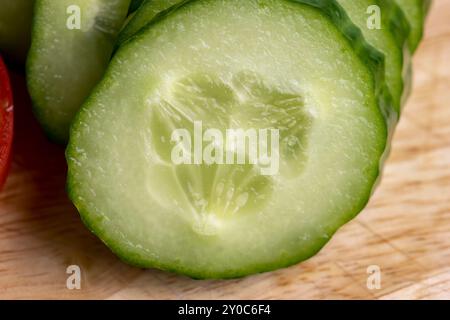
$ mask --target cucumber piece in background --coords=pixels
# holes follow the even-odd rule
[[[411,54],[407,48],[409,31],[408,23],[398,6],[390,0],[338,0],[338,3],[342,6],[353,23],[359,27],[368,43],[373,46],[385,55],[385,79],[386,85],[392,95],[396,112],[400,114],[400,110],[408,94],[411,81],[410,62],[410,58]],[[368,23],[369,16],[368,9],[375,4],[380,10],[380,24],[379,28],[369,28]]]
[[[426,18],[427,14],[432,2],[431,0],[395,0],[395,1],[403,11],[411,27],[411,32],[409,38],[409,44],[411,52],[415,52],[423,36],[423,32]]]
[[[116,46],[117,47],[134,35],[154,18],[163,11],[168,9],[173,6],[182,2],[182,0],[144,0],[138,11],[134,15],[119,34]]]
[[[66,155],[68,163],[68,191],[85,224],[126,262],[141,267],[153,267],[180,273],[196,278],[233,278],[288,266],[311,257],[328,241],[337,229],[357,215],[366,204],[378,179],[387,144],[389,119],[385,117],[391,107],[390,96],[383,91],[384,64],[382,55],[368,44],[335,1],[233,0],[221,1],[200,0],[184,2],[182,6],[161,16],[117,51],[103,79],[88,99],[74,121]],[[280,128],[280,170],[276,176],[262,176],[254,165],[174,165],[171,161],[171,131],[177,128],[191,129],[195,120],[201,120],[206,128],[217,128],[224,132],[225,128]]]
[[[101,78],[109,62],[117,35],[126,17],[131,0],[37,0],[35,10],[32,33],[32,41],[27,64],[27,81],[36,116],[47,134],[52,140],[61,143],[68,142],[69,128],[73,117],[92,89]],[[80,14],[81,29],[69,29],[68,20],[75,12],[76,8],[80,9]]]
[[[8,60],[18,64],[21,64],[25,62],[30,43],[31,25],[33,12],[34,0],[0,0],[0,51]]]

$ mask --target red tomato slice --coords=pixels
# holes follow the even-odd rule
[[[0,58],[0,188],[3,187],[7,177],[11,160],[11,155],[13,135],[13,103],[12,92],[6,67],[1,57]]]

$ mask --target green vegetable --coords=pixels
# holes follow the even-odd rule
[[[384,54],[386,58],[386,85],[393,97],[394,112],[399,113],[402,105],[408,94],[411,81],[410,64],[410,54],[409,50],[405,50],[410,30],[409,25],[402,12],[397,5],[390,0],[339,0],[338,2],[345,10],[349,17],[355,25],[359,27],[368,43],[376,48]],[[140,10],[131,20],[120,34],[118,41],[119,46],[138,32],[155,18],[159,13],[175,5],[184,2],[180,0],[146,0],[143,4]],[[370,15],[373,15],[376,20],[379,13],[379,25],[373,24],[378,21],[370,21]],[[379,7],[379,12],[371,10],[374,6]]]
[[[181,0],[143,0],[141,6],[138,11],[134,14],[132,18],[126,25],[120,33],[117,40],[116,47],[120,46],[120,45],[138,32],[147,24],[153,20],[157,15],[173,6],[182,2]]]
[[[358,29],[335,1],[325,0],[225,0],[184,1],[180,6],[164,12],[117,50],[104,78],[84,104],[73,124],[67,153],[69,194],[86,225],[126,262],[141,267],[153,267],[177,272],[196,278],[232,278],[288,266],[311,257],[328,241],[338,228],[356,216],[366,204],[378,179],[392,125],[393,105],[389,93],[385,91],[383,55],[365,41]],[[246,163],[240,163],[232,156],[230,164],[187,164],[197,157],[202,134],[216,134],[215,145],[203,135],[203,153],[220,159],[221,150],[234,157],[233,144],[220,144],[231,128],[270,133],[270,141],[279,141],[279,147],[270,143],[271,157],[257,158],[256,164],[250,162],[252,151],[246,149]],[[179,149],[178,130],[193,139],[191,148]],[[186,164],[180,164],[173,158],[182,150]],[[265,146],[258,143],[260,156]]]
[[[27,79],[36,115],[49,137],[57,142],[63,143],[67,142],[70,124],[75,114],[93,88],[102,77],[110,59],[116,37],[125,19],[131,0],[36,0],[32,36],[32,43],[27,64]]]
[[[145,0],[131,0],[131,3],[129,9],[129,13],[132,13],[136,11]]]
[[[410,63],[410,52],[406,48],[409,31],[409,26],[398,6],[390,0],[337,0],[341,4],[352,21],[359,27],[368,43],[376,48],[385,55],[385,81],[388,89],[392,95],[396,112],[399,113],[401,108],[402,103],[405,99],[409,90],[403,90],[409,87],[411,82]]]
[[[395,1],[403,11],[411,27],[411,32],[409,38],[409,43],[410,49],[413,53],[416,50],[423,36],[424,25],[427,13],[431,5],[432,0],[395,0]]]

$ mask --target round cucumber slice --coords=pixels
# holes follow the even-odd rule
[[[429,8],[431,4],[431,0],[394,0],[403,11],[411,27],[411,31],[409,37],[409,44],[411,52],[415,52],[423,36],[423,33],[426,16]]]
[[[380,89],[383,72],[382,58],[373,48],[368,46],[340,8],[325,0],[316,7],[317,1],[251,0],[199,0],[185,3],[176,10],[165,14],[118,50],[104,78],[84,105],[74,121],[67,153],[69,194],[86,225],[126,262],[142,267],[153,267],[177,272],[196,278],[232,278],[292,265],[313,255],[326,243],[337,229],[356,215],[365,206],[377,180],[387,141],[387,127],[384,111],[388,102]],[[263,160],[253,163],[177,164],[172,155],[176,146],[171,139],[178,128],[198,142],[198,126],[225,137],[228,130],[279,130],[279,148],[270,148],[273,162],[278,158],[278,170],[263,174]],[[205,142],[205,150],[213,145],[216,154],[229,152],[232,144],[220,144],[218,139],[215,144]]]
[[[71,120],[94,86],[101,78],[109,62],[113,48],[113,44],[127,14],[130,0],[37,0],[36,2],[32,34],[32,43],[27,64],[27,77],[30,94],[33,101],[35,113],[47,134],[52,140],[62,143],[67,142]]]
[[[410,54],[406,47],[408,37],[409,29],[408,25],[400,9],[390,0],[338,0],[338,2],[345,10],[351,20],[359,27],[368,43],[376,48],[385,55],[385,81],[394,101],[395,111],[399,114],[402,103],[405,99],[409,90],[404,90],[404,88],[408,88],[411,81],[410,64]],[[375,5],[380,12],[368,10]],[[369,20],[369,14],[372,14],[374,19],[370,25]],[[379,21],[374,20],[379,19]]]
[[[0,52],[6,56],[10,60],[16,63],[22,63],[25,61],[30,42],[31,25],[33,10],[34,0],[0,0]]]

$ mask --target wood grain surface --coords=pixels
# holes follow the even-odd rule
[[[22,76],[13,75],[16,91],[16,129],[14,162],[7,184],[0,196],[0,299],[15,298],[76,299],[86,298],[109,299],[214,299],[218,298],[229,299],[342,299],[350,298],[371,299],[450,299],[450,4],[450,0],[436,0],[427,24],[426,36],[414,59],[415,73],[414,90],[395,135],[392,152],[386,166],[382,183],[368,206],[355,220],[343,227],[318,255],[303,263],[283,270],[230,281],[198,281],[156,270],[141,270],[122,263],[96,238],[86,230],[65,194],[65,170],[64,149],[46,141],[32,115]],[[81,290],[67,290],[66,285],[66,268],[70,265],[80,265],[82,277]],[[381,269],[381,288],[373,290],[367,288],[367,267],[377,264]]]

